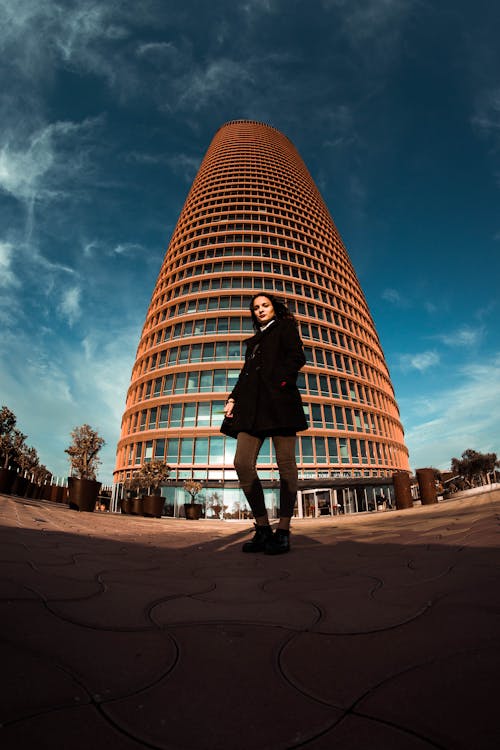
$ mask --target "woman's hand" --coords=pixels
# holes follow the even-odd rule
[[[226,418],[232,418],[233,416],[233,411],[235,403],[234,399],[228,399],[225,405],[224,410],[224,414]]]

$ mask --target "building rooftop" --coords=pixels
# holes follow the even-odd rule
[[[0,732],[3,749],[31,747],[137,749],[144,747],[195,750],[276,750],[293,748],[350,750],[367,747],[400,750],[496,748],[499,734],[496,693],[500,664],[498,515],[500,511],[500,491],[407,510],[293,522],[292,553],[284,556],[241,555],[240,546],[248,536],[248,523],[137,518],[103,513],[78,513],[60,504],[0,497],[2,684]]]

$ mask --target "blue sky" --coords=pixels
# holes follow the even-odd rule
[[[191,182],[215,131],[225,121],[247,117],[273,124],[294,142],[322,193],[349,252],[378,328],[399,402],[412,468],[430,465],[444,468],[467,448],[500,453],[500,366],[499,299],[500,263],[500,5],[488,1],[434,0],[142,0],[139,4],[115,0],[0,0],[0,342],[0,401],[16,412],[19,426],[54,474],[68,475],[67,448],[72,428],[87,421],[106,438],[100,478],[110,481],[127,386],[142,324],[162,259]]]

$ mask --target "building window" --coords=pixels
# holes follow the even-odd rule
[[[165,443],[166,443],[165,439],[158,439],[155,441],[155,445],[154,456],[155,460],[164,460],[165,454]]]

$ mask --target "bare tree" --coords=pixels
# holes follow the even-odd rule
[[[146,463],[141,466],[125,484],[126,487],[132,489],[147,489],[152,490],[157,493],[162,485],[166,482],[172,470],[165,461],[155,460]]]
[[[23,447],[26,436],[16,428],[17,419],[15,415],[5,404],[0,410],[0,454],[4,468],[8,468],[9,464],[13,463],[19,466],[18,457]]]
[[[35,468],[39,465],[39,459],[38,454],[35,448],[27,446],[26,444],[23,444],[20,449],[19,453],[17,457],[17,462],[22,470],[27,473],[33,473]]]
[[[50,481],[52,477],[52,473],[48,470],[46,466],[42,464],[38,464],[33,470],[34,477],[36,482],[43,484]]]
[[[105,444],[104,439],[94,430],[87,424],[75,428],[71,433],[72,443],[65,451],[70,456],[71,476],[83,479],[88,479],[95,480],[97,469],[101,462],[98,457],[98,453]]]
[[[203,485],[198,481],[190,479],[185,481],[183,485],[185,490],[190,496],[192,505],[196,502],[197,497],[203,488]]]
[[[476,479],[482,484],[487,482],[487,475],[495,471],[496,467],[500,466],[500,461],[497,461],[497,453],[490,453],[484,454],[471,449],[466,449],[462,454],[461,458],[452,458],[451,463],[451,469],[453,474],[462,476],[471,485]]]

